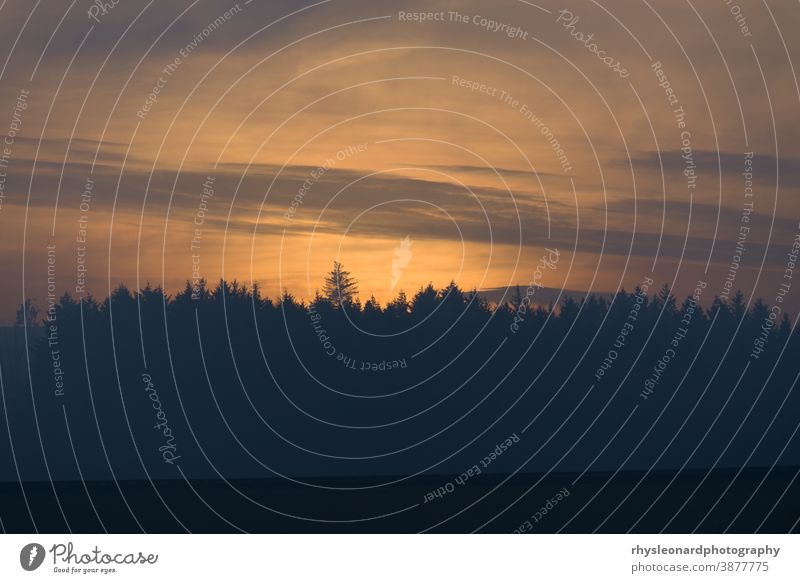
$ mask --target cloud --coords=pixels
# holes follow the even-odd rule
[[[142,262],[158,277],[163,245],[167,275],[178,281],[191,272],[186,252],[207,176],[215,176],[215,193],[203,221],[204,266],[246,272],[256,247],[262,272],[275,275],[277,247],[285,232],[299,250],[315,230],[325,260],[341,239],[359,241],[365,266],[406,235],[415,240],[415,256],[431,255],[431,270],[448,274],[463,239],[474,262],[488,254],[490,241],[512,258],[520,241],[526,251],[548,243],[570,250],[577,236],[581,261],[573,276],[586,283],[600,261],[632,255],[644,264],[657,253],[666,261],[689,260],[703,265],[713,247],[713,264],[724,269],[741,224],[744,151],[752,151],[756,195],[746,261],[758,260],[771,240],[766,264],[778,270],[800,214],[797,92],[787,56],[800,57],[792,43],[785,50],[775,26],[787,37],[799,13],[790,1],[743,7],[753,38],[744,38],[725,3],[677,7],[674,2],[578,2],[569,9],[580,19],[575,26],[632,72],[627,80],[615,75],[555,20],[562,6],[542,1],[549,13],[521,2],[405,2],[403,11],[445,11],[448,20],[426,23],[400,22],[396,2],[253,2],[225,21],[218,20],[235,2],[120,2],[92,28],[84,5],[37,4],[11,0],[3,6],[0,45],[10,57],[0,85],[0,138],[6,132],[20,87],[31,89],[31,100],[12,150],[1,214],[4,251],[0,266],[10,276],[0,291],[16,295],[24,252],[35,262],[42,243],[55,238],[64,250],[64,272],[69,274],[83,189],[89,175],[95,180],[90,225],[95,265],[106,265],[110,248],[115,278],[136,277],[135,255],[147,247]],[[687,192],[674,112],[650,65],[659,60],[685,110],[700,184],[695,192]],[[364,142],[366,150],[336,163],[306,189],[291,221],[284,216],[308,178],[340,150]],[[481,18],[520,27],[529,39],[513,38],[480,25]],[[452,82],[455,75],[491,89],[473,92]],[[574,170],[563,172],[552,141],[567,155]],[[164,80],[146,116],[138,116],[162,76]],[[495,252],[503,272],[514,261]],[[25,270],[33,286],[37,268]],[[174,72],[163,69],[181,58]],[[450,11],[468,18],[451,20]]]

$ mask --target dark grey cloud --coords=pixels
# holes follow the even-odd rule
[[[752,158],[753,179],[762,185],[774,186],[776,177],[779,176],[781,184],[796,187],[800,186],[800,158],[777,156],[766,153],[754,152]],[[745,152],[736,152],[695,149],[692,153],[697,172],[707,180],[712,179],[721,174],[730,177],[740,177],[744,169]],[[662,167],[664,172],[672,174],[683,172],[686,163],[680,150],[642,151],[632,156],[631,161],[637,171],[658,173]],[[628,161],[616,161],[617,166],[624,167],[628,166]]]

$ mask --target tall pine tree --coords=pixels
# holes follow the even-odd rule
[[[323,291],[324,297],[336,308],[351,304],[356,300],[358,292],[358,285],[356,280],[352,276],[350,272],[343,269],[343,265],[339,261],[334,261],[333,269],[326,275]]]

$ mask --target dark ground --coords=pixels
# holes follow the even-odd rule
[[[24,488],[27,504],[19,484],[0,485],[2,520],[6,533],[67,532],[81,533],[191,532],[208,533],[245,531],[265,533],[348,532],[369,533],[430,531],[435,532],[512,532],[529,519],[533,532],[608,533],[700,532],[783,533],[796,530],[800,512],[800,481],[794,480],[796,470],[778,469],[768,473],[762,470],[745,470],[734,480],[736,471],[717,471],[710,475],[682,511],[676,514],[706,473],[689,471],[680,475],[648,514],[644,514],[675,474],[653,473],[635,490],[640,474],[620,473],[609,482],[610,474],[587,474],[573,487],[574,475],[550,475],[524,495],[537,480],[534,476],[514,476],[482,501],[476,501],[506,478],[491,475],[473,479],[443,498],[423,503],[425,494],[447,483],[452,477],[417,478],[378,488],[344,491],[377,482],[357,479],[324,480],[315,484],[341,489],[336,491],[297,485],[278,480],[234,481],[231,487],[219,481],[156,481],[156,489],[147,482],[120,482],[118,487],[108,482],[27,483]],[[545,502],[566,486],[570,493],[536,523],[532,517]],[[273,508],[285,514],[317,519],[290,518],[256,505]],[[767,478],[749,503],[745,504],[766,474]],[[69,520],[68,526],[63,519],[54,492]],[[101,522],[93,510],[89,495],[100,512]],[[703,520],[715,500],[721,500],[716,508]],[[384,516],[373,520],[351,521],[372,516]],[[505,508],[522,495],[522,499],[504,512]],[[630,497],[614,512],[628,493]],[[411,507],[392,516],[384,515]],[[34,525],[27,509],[32,508]],[[471,508],[452,516],[473,503]]]

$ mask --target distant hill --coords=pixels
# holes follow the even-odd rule
[[[586,296],[587,291],[571,290],[563,290],[556,288],[543,287],[536,289],[531,299],[531,303],[535,305],[541,305],[546,306],[552,303],[554,304],[568,296],[577,300]],[[509,302],[513,300],[516,291],[514,285],[507,288],[488,288],[477,293],[491,303],[498,304],[504,301]],[[600,291],[591,293],[597,297],[602,298],[610,301],[614,294],[610,292]],[[520,284],[519,287],[520,294],[524,297],[527,289],[527,284]]]

